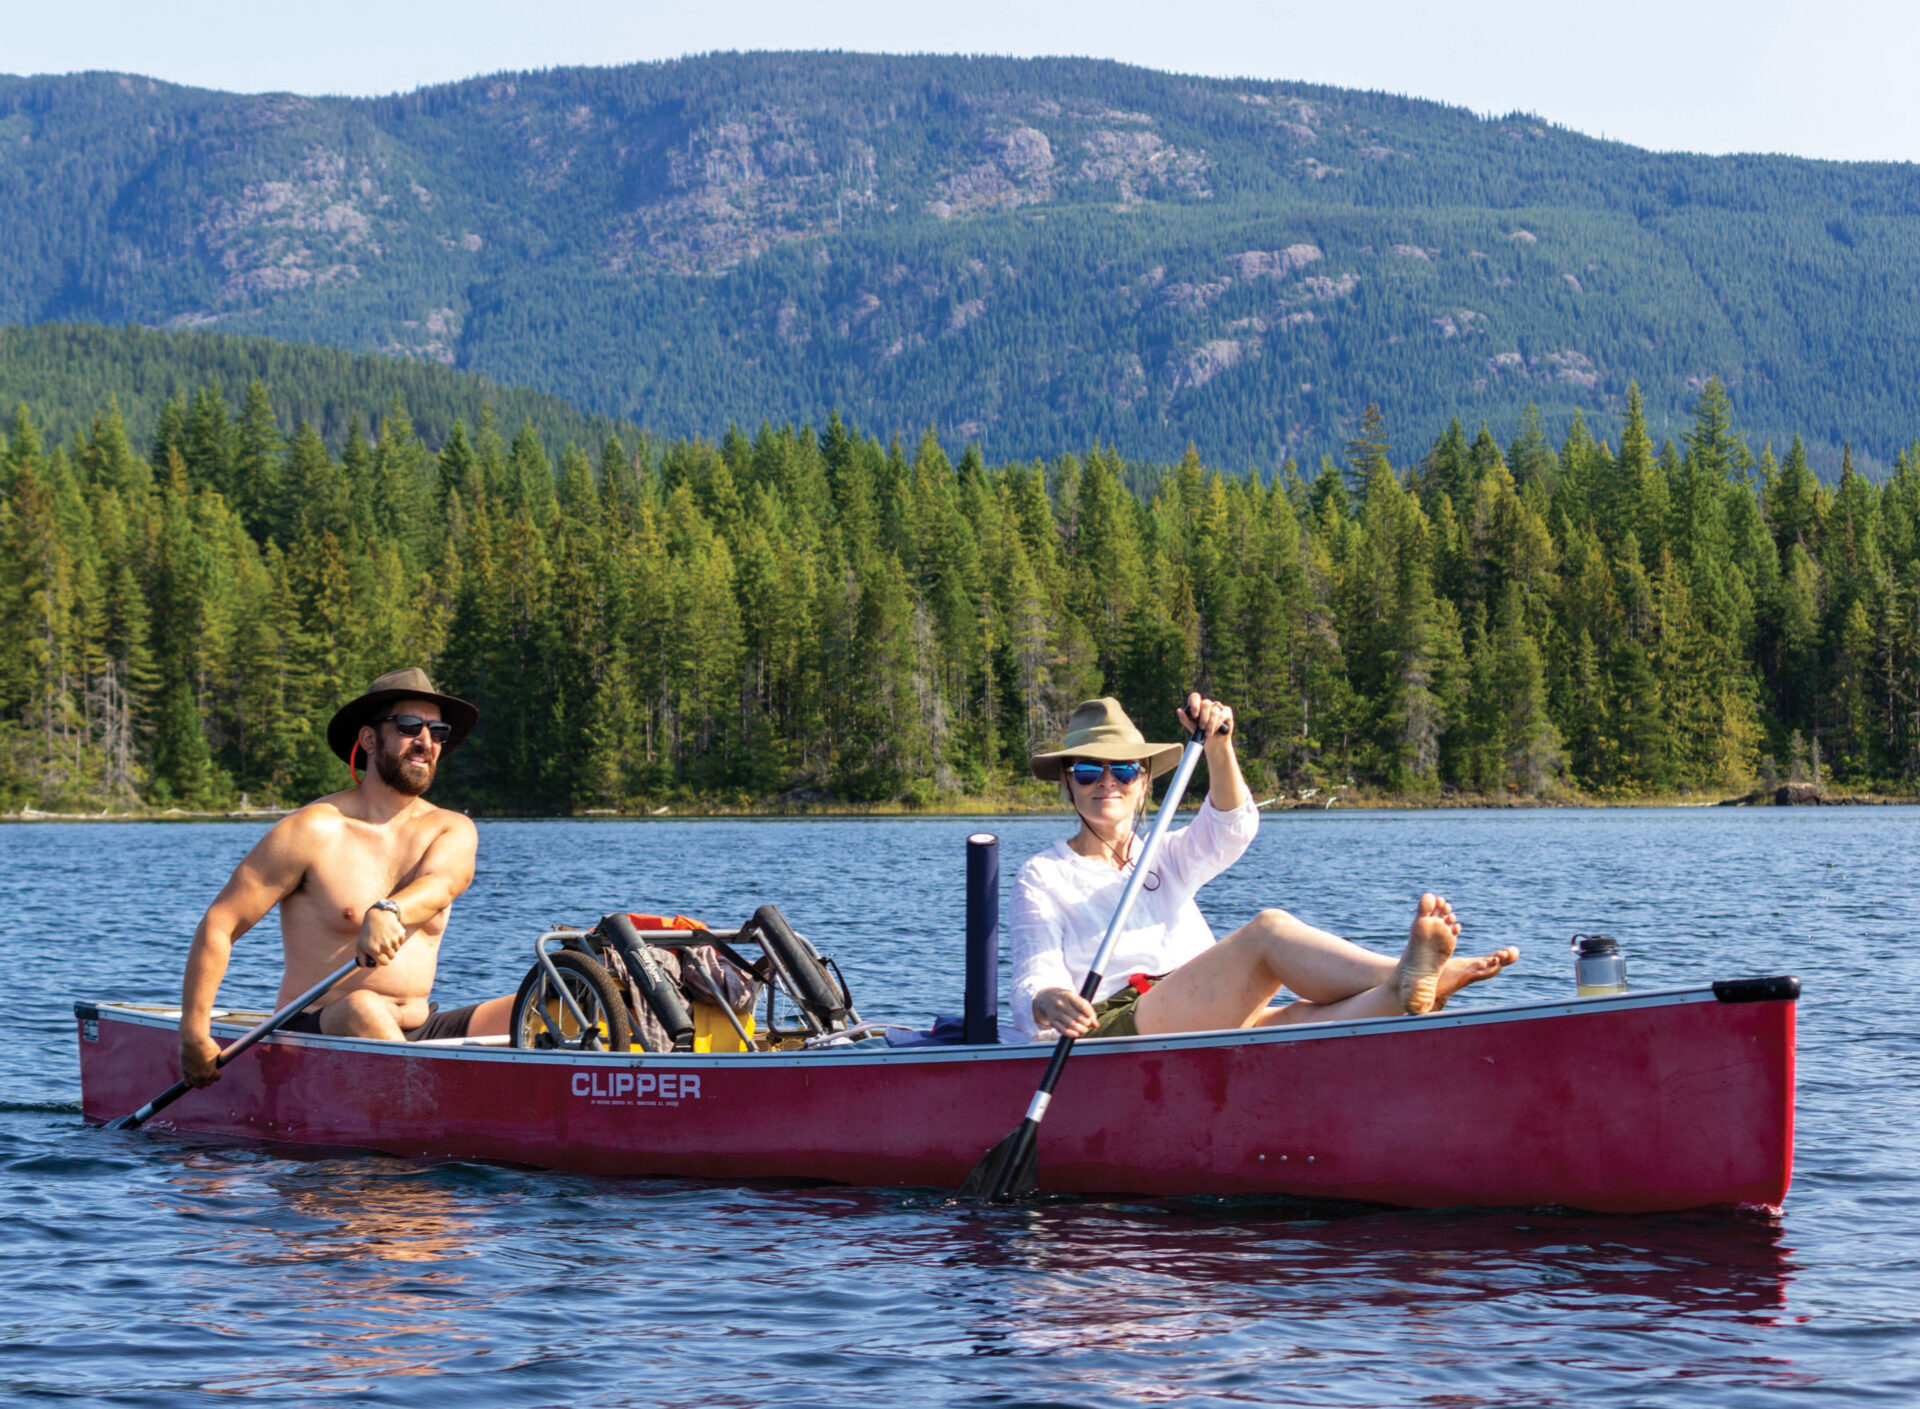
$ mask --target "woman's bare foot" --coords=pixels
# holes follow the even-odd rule
[[[1396,991],[1406,1014],[1424,1014],[1434,1010],[1443,999],[1440,984],[1443,973],[1449,966],[1461,926],[1445,899],[1428,893],[1422,895],[1394,979]]]
[[[1430,1011],[1439,1011],[1444,1008],[1449,997],[1461,988],[1494,976],[1521,957],[1517,947],[1508,946],[1487,955],[1450,958],[1441,969],[1437,980],[1435,999]]]

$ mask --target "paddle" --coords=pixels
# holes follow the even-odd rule
[[[1058,1039],[1037,1090],[1020,1125],[988,1151],[970,1173],[960,1192],[963,1198],[995,1203],[1030,1194],[1037,1186],[1037,1131],[1076,1039],[1063,1035]],[[1164,799],[1079,994],[1090,1003],[1102,983],[1105,965],[1128,917],[1159,842],[1167,831],[1202,751],[1204,734],[1197,727],[1187,744]]]
[[[216,1067],[222,1068],[267,1035],[278,1029],[360,966],[358,958],[344,965],[281,1008],[220,1052],[216,1059]],[[107,1123],[105,1128],[111,1130],[135,1129],[192,1089],[183,1078],[137,1111]]]

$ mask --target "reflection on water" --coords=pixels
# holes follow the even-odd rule
[[[1621,1369],[1596,1351],[1590,1333],[1604,1327],[1608,1340],[1660,1341],[1654,1365],[1684,1346],[1691,1375],[1754,1382],[1777,1374],[1774,1358],[1751,1352],[1749,1329],[1774,1325],[1793,1271],[1778,1219],[1709,1217],[1614,1219],[1563,1215],[1294,1211],[1288,1213],[1180,1204],[1162,1209],[1063,1203],[1044,1208],[960,1216],[903,1248],[951,1266],[995,1268],[1015,1292],[956,1326],[975,1356],[1046,1356],[1052,1372],[1126,1398],[1149,1398],[1168,1387],[1167,1358],[1199,1367],[1212,1392],[1284,1359],[1291,1384],[1334,1382],[1364,1363],[1377,1382],[1403,1382],[1408,1395],[1436,1378],[1484,1379],[1486,1356],[1605,1375]],[[1381,1353],[1391,1345],[1405,1365]]]
[[[331,1264],[373,1261],[408,1264],[457,1260],[476,1256],[483,1241],[482,1229],[490,1209],[463,1202],[432,1180],[373,1176],[358,1163],[326,1169],[323,1182],[315,1182],[311,1168],[301,1170],[301,1178],[277,1177],[270,1182],[282,1192],[289,1214],[308,1220],[311,1227],[291,1230],[283,1239],[285,1255],[295,1260]]]
[[[226,1225],[230,1232],[204,1249],[204,1259],[228,1270],[196,1278],[207,1298],[184,1308],[190,1317],[198,1310],[223,1335],[251,1340],[281,1337],[302,1363],[293,1377],[267,1362],[208,1379],[205,1389],[222,1394],[278,1394],[300,1383],[325,1382],[332,1392],[364,1393],[381,1377],[436,1375],[475,1350],[481,1337],[463,1327],[464,1317],[485,1306],[484,1286],[473,1296],[464,1264],[484,1256],[490,1209],[425,1171],[387,1162],[332,1160],[305,1165],[211,1152],[187,1155],[171,1180],[178,1216]],[[254,1298],[216,1318],[233,1282],[264,1280],[286,1292]],[[288,1304],[299,1308],[289,1327]]]

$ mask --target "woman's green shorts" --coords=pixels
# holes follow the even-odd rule
[[[1130,985],[1094,1005],[1095,1027],[1084,1036],[1091,1038],[1141,1035],[1137,1026],[1135,1007],[1143,993]]]

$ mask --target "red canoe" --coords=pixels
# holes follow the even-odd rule
[[[1040,1133],[1040,1184],[1045,1191],[1166,1196],[1267,1194],[1368,1201],[1410,1207],[1552,1205],[1642,1213],[1716,1205],[1780,1206],[1791,1178],[1796,979],[1771,979],[1366,1021],[1079,1043]],[[1049,1050],[1040,1045],[887,1048],[875,1042],[797,1052],[711,1055],[524,1051],[477,1043],[415,1045],[275,1033],[209,1088],[186,1095],[152,1123],[216,1137],[373,1151],[410,1158],[491,1160],[595,1174],[814,1179],[854,1184],[953,1188],[1024,1112]],[[178,1075],[175,1011],[77,1003],[85,1118],[105,1121],[137,1108]],[[239,1013],[215,1024],[216,1039],[232,1040],[252,1021]]]

